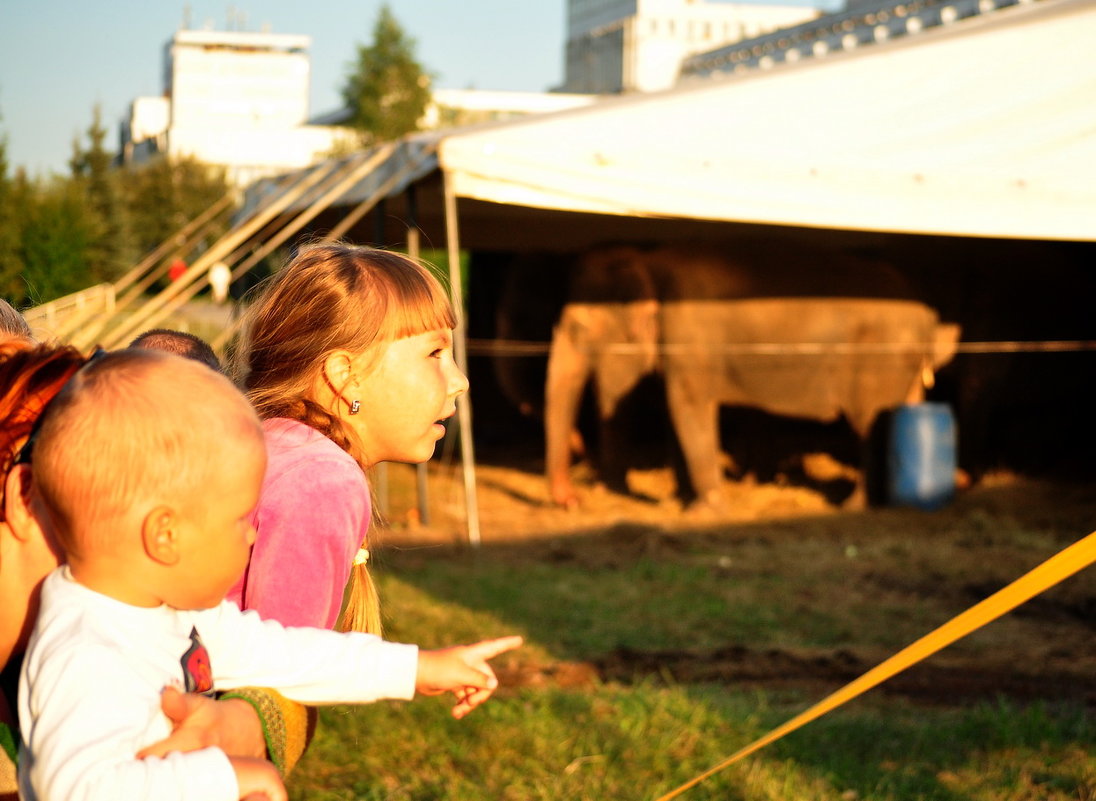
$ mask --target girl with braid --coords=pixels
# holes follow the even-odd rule
[[[247,571],[228,598],[286,625],[305,625],[380,633],[379,604],[366,564],[372,508],[365,470],[382,461],[418,463],[428,460],[445,431],[443,421],[455,413],[456,398],[468,389],[468,381],[452,360],[454,314],[443,286],[423,265],[399,253],[332,243],[304,248],[266,285],[245,313],[243,343],[237,354],[236,375],[263,422],[269,465],[253,521],[258,534]]]

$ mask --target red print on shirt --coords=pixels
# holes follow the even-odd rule
[[[191,645],[180,659],[184,677],[184,684],[186,692],[194,692],[211,695],[213,690],[212,672],[208,653],[196,629],[192,627],[190,634]]]

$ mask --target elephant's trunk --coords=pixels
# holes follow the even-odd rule
[[[576,341],[575,334],[578,326],[571,313],[572,309],[568,307],[554,330],[549,356],[545,396],[545,426],[546,448],[545,464],[550,496],[553,503],[569,509],[577,506],[578,498],[570,477],[571,435],[576,423],[580,399],[591,370],[590,350]]]

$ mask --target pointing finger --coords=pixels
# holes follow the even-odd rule
[[[477,657],[484,659],[490,659],[503,653],[520,647],[523,643],[523,637],[516,635],[496,639],[483,641],[468,647],[475,653]]]

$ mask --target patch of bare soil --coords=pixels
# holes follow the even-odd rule
[[[1002,528],[1051,532],[1062,548],[1096,528],[1096,494],[1087,486],[1066,486],[1001,474],[960,493],[951,505],[931,513],[910,509],[873,509],[860,513],[841,512],[822,492],[803,487],[745,482],[727,485],[727,508],[720,513],[687,511],[675,498],[669,470],[633,471],[629,476],[630,495],[616,494],[581,480],[582,508],[568,511],[551,506],[541,474],[509,468],[483,465],[477,469],[476,492],[481,543],[492,548],[492,558],[574,563],[598,567],[619,565],[643,556],[671,560],[702,543],[744,542],[772,545],[773,553],[809,519],[811,537],[856,542],[896,531],[911,542],[961,541],[964,558],[1002,562],[982,579],[951,588],[957,608],[972,605],[1019,576],[1009,561],[1011,551]],[[948,649],[886,681],[876,691],[905,697],[920,704],[955,706],[1004,696],[1019,702],[1050,699],[1096,708],[1096,594],[1086,589],[1069,595],[1038,596],[1010,613],[1024,622],[1024,633],[998,647],[974,654]],[[589,686],[601,681],[667,680],[802,690],[821,699],[892,655],[870,649],[777,649],[736,646],[710,650],[644,651],[617,649],[591,662],[520,663],[504,669],[504,686]],[[388,476],[395,502],[390,507],[390,527],[380,533],[381,544],[462,546],[468,540],[464,517],[466,490],[457,470],[431,470],[430,525],[423,525],[412,495],[398,493],[410,474]],[[905,574],[900,570],[861,577],[862,584],[904,594],[912,608],[943,592],[930,567],[925,574]]]
[[[596,664],[599,677],[625,681],[641,676],[665,676],[676,682],[713,682],[772,689],[802,688],[816,694],[828,686],[834,690],[861,676],[882,661],[845,649],[830,651],[793,651],[785,649],[755,650],[738,646],[710,652],[637,652],[619,649]],[[1069,698],[1096,710],[1096,676],[1070,658],[1055,666],[971,662],[935,659],[929,663],[916,665],[881,684],[880,691],[926,704],[948,706],[1005,697],[1022,702]]]

